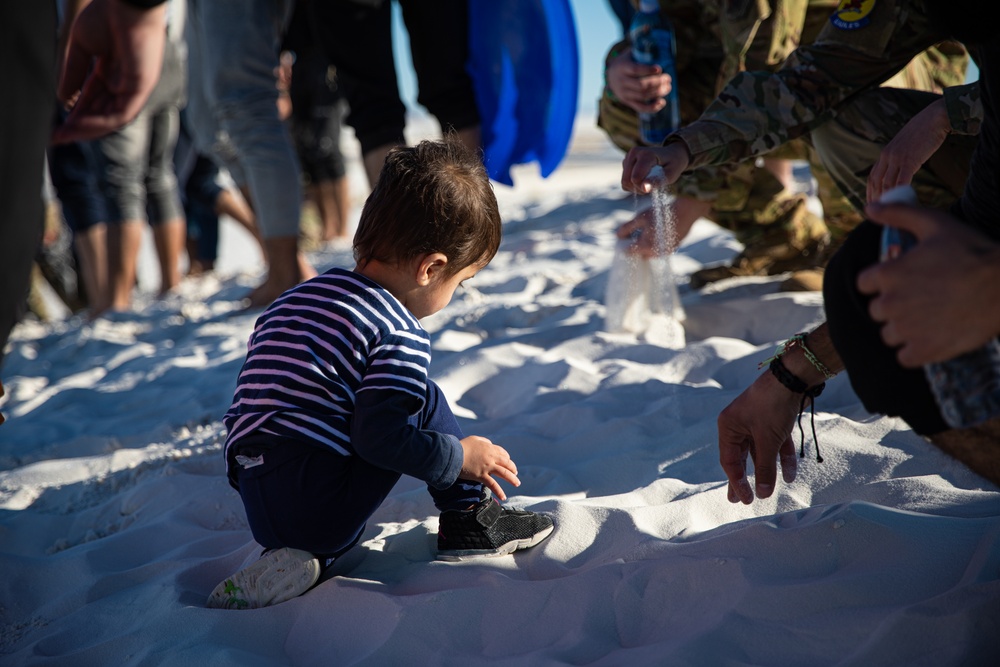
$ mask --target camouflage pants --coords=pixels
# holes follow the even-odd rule
[[[867,178],[882,149],[912,117],[940,96],[934,93],[890,88],[879,88],[861,95],[834,119],[811,133],[812,142],[824,166],[855,207],[862,209],[866,201]],[[970,159],[977,140],[976,136],[949,135],[945,142],[914,177],[913,185],[923,206],[946,208],[962,193],[968,172]]]

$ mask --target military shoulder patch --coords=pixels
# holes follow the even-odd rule
[[[841,0],[837,8],[830,17],[830,22],[839,29],[844,30],[856,30],[864,27],[870,23],[870,15],[875,5],[876,0]]]

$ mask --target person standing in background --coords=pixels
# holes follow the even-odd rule
[[[281,42],[292,13],[293,3],[280,0],[248,0],[244,2],[217,2],[213,0],[188,0],[186,22],[190,75],[189,106],[198,152],[217,156],[249,196],[264,249],[267,277],[246,297],[250,308],[263,308],[289,288],[317,274],[299,247],[301,204],[300,168],[287,127],[278,114],[276,76]]]
[[[181,281],[180,261],[185,244],[186,225],[173,160],[180,125],[180,110],[185,104],[186,72],[179,27],[165,22],[163,28],[167,33],[161,75],[142,111],[129,124],[97,141],[105,171],[102,180],[106,188],[109,223],[108,234],[108,296],[93,308],[96,315],[104,308],[114,311],[125,311],[131,307],[133,290],[136,284],[139,255],[144,227],[147,222],[152,226],[154,243],[160,267],[159,295],[164,296]]]
[[[164,35],[159,29],[165,13],[161,3],[132,3],[121,0],[98,0],[81,15],[83,28],[73,30],[68,43],[66,63],[58,88],[59,99],[74,105],[64,123],[53,131],[56,108],[51,91],[56,88],[57,62],[55,40],[57,21],[55,3],[0,3],[0,21],[10,37],[0,40],[0,54],[7,64],[7,77],[18,94],[0,108],[0,182],[5,190],[0,198],[0,365],[11,331],[23,312],[32,262],[40,242],[44,217],[42,191],[45,148],[50,141],[61,143],[91,139],[123,125],[138,113],[156,82],[162,63]]]
[[[283,68],[287,53],[289,76],[286,84],[290,109],[287,120],[302,170],[306,201],[314,206],[320,222],[319,240],[326,244],[349,246],[350,190],[344,154],[341,147],[342,122],[347,112],[347,104],[336,78],[336,69],[330,62],[316,35],[315,27],[311,22],[310,0],[298,0],[283,45]]]

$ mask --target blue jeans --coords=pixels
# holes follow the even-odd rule
[[[265,464],[246,469],[238,468],[236,475],[248,522],[256,542],[266,548],[292,547],[327,557],[338,557],[358,542],[370,517],[384,501],[400,477],[400,473],[374,466],[357,456],[347,457],[312,446],[296,443],[282,443],[272,449],[266,435],[243,441],[240,451],[248,456],[263,452]],[[409,422],[421,429],[454,435],[460,439],[464,436],[440,388],[432,381],[428,381],[428,394],[424,410]],[[427,488],[440,511],[463,509],[479,500],[482,484],[460,479],[448,489]]]
[[[181,187],[182,200],[187,226],[187,236],[189,243],[193,241],[197,243],[197,256],[190,259],[214,262],[218,256],[219,217],[216,211],[216,203],[222,191],[219,181],[220,174],[217,162],[198,152],[191,133],[187,109],[183,109],[180,116],[180,131],[174,156],[175,168]]]
[[[91,227],[108,222],[109,218],[103,188],[102,178],[104,166],[95,142],[88,141],[57,145],[48,147],[48,163],[51,180],[57,197],[61,204],[63,216],[69,227],[74,233],[84,232]]]
[[[189,64],[189,111],[199,153],[214,152],[238,182],[249,189],[261,235],[265,238],[297,236],[300,222],[301,188],[298,162],[288,130],[277,114],[276,71],[281,38],[291,16],[294,3],[290,0],[188,0],[186,27]]]

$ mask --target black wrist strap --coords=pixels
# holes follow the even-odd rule
[[[811,387],[785,367],[780,355],[771,360],[769,367],[770,371],[782,385],[794,393],[802,394],[797,421],[800,433],[800,458],[804,458],[804,431],[801,421],[807,400],[811,410],[811,428],[816,448],[816,454],[817,462],[824,462],[820,454],[818,440],[815,428],[815,412],[814,399],[821,394],[825,386],[825,382]]]
[[[121,0],[123,3],[131,5],[140,8],[148,9],[162,4],[167,0]]]

